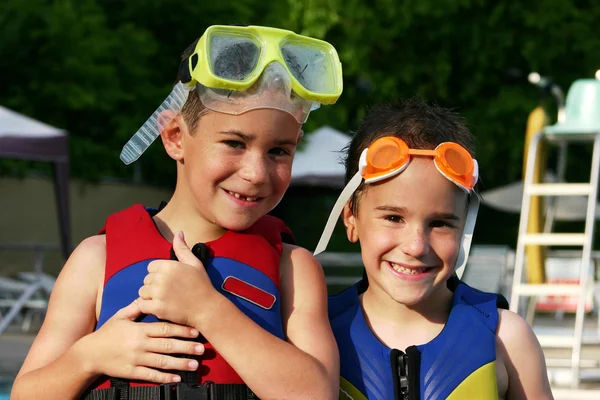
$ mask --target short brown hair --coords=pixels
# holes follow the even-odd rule
[[[345,176],[346,184],[357,173],[359,161],[362,152],[376,140],[386,136],[394,136],[402,139],[410,148],[421,149],[433,149],[443,142],[453,142],[462,146],[474,157],[474,139],[466,124],[465,120],[457,113],[450,109],[428,104],[419,98],[413,98],[406,100],[383,104],[374,107],[370,110],[362,123],[358,128],[346,150],[345,165]],[[351,198],[351,206],[355,212],[358,197],[365,187],[362,183]]]

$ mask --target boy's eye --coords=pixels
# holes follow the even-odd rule
[[[448,227],[449,228],[453,228],[454,226],[454,225],[446,221],[440,220],[436,220],[431,223],[431,227],[434,228],[444,228]]]
[[[400,216],[396,215],[387,215],[389,216],[385,216],[385,220],[394,223],[398,223],[402,221],[402,219]]]
[[[276,147],[278,148],[274,148],[269,151],[269,154],[277,156],[284,156],[289,155],[291,154],[289,150],[285,149],[286,148]]]
[[[244,143],[240,141],[232,140],[227,140],[222,143],[226,144],[229,147],[235,149],[240,149],[244,148]]]

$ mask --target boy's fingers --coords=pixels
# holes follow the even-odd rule
[[[204,266],[201,262],[192,252],[185,241],[184,235],[182,231],[179,231],[175,236],[173,242],[173,249],[179,261],[185,264],[191,265],[198,268],[202,268]]]
[[[138,306],[144,313],[148,313],[147,306],[148,308],[148,304],[145,303],[144,300],[148,300],[152,298],[150,294],[150,289],[148,286],[144,285],[138,291],[139,298],[138,301]]]
[[[204,353],[204,348],[203,344],[192,341],[187,341],[168,338],[151,338],[148,342],[145,348],[148,352],[160,354],[179,354],[198,355]]]
[[[139,316],[143,313],[142,312],[139,307],[137,302],[138,300],[137,299],[125,307],[116,312],[113,317],[116,318],[121,318],[125,319],[134,320]]]
[[[155,273],[151,272],[147,274],[143,281],[144,285],[149,285],[153,282]]]
[[[178,382],[181,380],[180,376],[172,374],[161,372],[157,370],[146,367],[139,366],[135,367],[132,379],[146,381],[156,383],[169,383]]]
[[[139,364],[147,367],[160,369],[163,370],[192,371],[196,370],[198,367],[198,361],[194,359],[174,357],[163,354],[153,353],[145,353],[137,359]]]
[[[188,338],[193,338],[197,337],[199,333],[196,329],[181,325],[174,324],[166,322],[155,322],[153,323],[146,323],[144,327],[145,332],[148,337],[161,338],[175,337]]]

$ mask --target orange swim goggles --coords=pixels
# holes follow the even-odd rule
[[[465,148],[454,142],[443,142],[433,150],[419,149],[411,149],[402,139],[391,136],[386,136],[378,139],[362,152],[359,162],[359,167],[358,171],[345,187],[333,208],[313,255],[323,252],[326,248],[342,210],[345,205],[363,181],[367,184],[378,182],[396,176],[407,168],[410,163],[412,157],[419,156],[432,157],[437,170],[446,178],[468,193],[472,193],[478,179],[478,163]],[[461,245],[461,251],[456,266],[459,277],[466,264],[479,205],[479,200],[477,196],[472,196],[466,218]]]
[[[412,156],[425,156],[432,157],[437,170],[446,178],[467,192],[472,191],[478,179],[478,164],[471,156],[469,152],[457,143],[449,142],[440,143],[434,150],[416,149],[410,149],[402,139],[395,137],[383,137],[372,143],[361,155],[359,163],[359,172],[366,183],[372,183],[395,176],[404,170],[409,164]]]

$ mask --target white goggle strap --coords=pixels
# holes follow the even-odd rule
[[[470,204],[468,209],[460,247],[459,254],[456,265],[455,271],[459,279],[462,277],[467,263],[471,245],[477,216],[480,202],[477,194],[473,191],[471,194]]]
[[[348,183],[338,198],[331,212],[320,239],[313,253],[316,256],[326,249],[340,215],[345,205],[360,185],[363,179],[360,169]]]
[[[171,122],[172,118],[166,118],[162,113],[166,110],[173,111],[175,114],[180,112],[188,97],[189,93],[192,89],[179,81],[174,87],[169,95],[160,106],[124,146],[119,157],[126,165],[130,164],[137,160],[141,155],[160,134],[166,125]]]
[[[367,156],[368,148],[365,148],[361,154],[359,161],[359,166],[358,171],[348,183],[340,195],[331,212],[321,237],[314,251],[313,255],[318,255],[326,249],[338,219],[345,205],[360,185],[362,181],[362,174],[367,165]],[[374,183],[383,180],[398,174],[404,170],[408,165],[408,162],[400,168],[377,177],[371,178],[365,180],[365,184]]]

